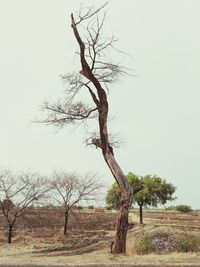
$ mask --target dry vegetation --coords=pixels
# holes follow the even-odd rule
[[[70,217],[69,228],[69,233],[65,238],[63,235],[63,219],[58,209],[30,209],[28,214],[19,220],[14,233],[13,242],[11,245],[7,245],[5,224],[1,215],[0,218],[0,264],[24,264],[24,263],[61,265],[72,264],[72,265],[97,263],[106,264],[158,264],[162,266],[167,264],[186,265],[200,264],[200,254],[194,246],[194,252],[190,253],[178,253],[175,242],[180,241],[182,236],[189,236],[189,241],[195,244],[195,240],[200,240],[200,213],[195,213],[183,214],[175,212],[144,212],[144,226],[138,224],[138,217],[136,212],[130,213],[130,221],[134,223],[134,227],[129,230],[127,245],[127,256],[118,256],[110,254],[110,244],[113,238],[115,228],[116,214],[108,212],[78,211],[74,212]]]

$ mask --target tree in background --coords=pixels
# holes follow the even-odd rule
[[[103,36],[102,33],[106,15],[105,9],[106,3],[98,9],[90,8],[85,8],[80,10],[77,15],[71,14],[71,25],[73,33],[79,49],[78,55],[81,65],[81,70],[62,76],[66,86],[65,93],[61,99],[55,102],[44,102],[43,109],[46,113],[45,119],[39,121],[48,125],[53,125],[61,128],[67,125],[71,125],[82,122],[87,122],[86,127],[91,119],[96,119],[98,130],[90,135],[88,143],[100,149],[104,159],[116,181],[121,191],[120,207],[118,215],[115,240],[113,250],[114,253],[126,253],[126,239],[128,227],[128,215],[134,194],[143,188],[142,186],[133,189],[129,184],[123,172],[117,162],[115,158],[113,146],[108,129],[108,117],[109,105],[107,95],[110,86],[121,76],[127,73],[127,69],[120,64],[121,58],[116,63],[110,60],[110,55],[112,50],[112,56],[114,52],[122,53],[113,46],[116,41],[114,37]],[[122,94],[125,94],[125,90],[122,90]]]
[[[140,185],[140,184],[144,184],[145,188],[141,191],[136,194],[133,201],[138,204],[139,208],[140,218],[140,224],[144,223],[143,222],[143,207],[146,206],[151,206],[155,207],[159,204],[163,205],[168,201],[174,200],[173,194],[174,194],[176,188],[171,184],[166,182],[165,180],[160,178],[160,177],[148,175],[141,177],[134,174],[130,172],[127,176],[126,176],[129,182],[133,187],[134,188]],[[118,186],[115,182],[110,189],[108,191],[106,199],[107,205],[113,208],[119,209],[120,194],[120,191]]]
[[[187,213],[193,211],[191,207],[191,206],[183,204],[179,204],[181,205],[178,205],[174,206],[176,205],[165,207],[165,210],[170,211],[176,211],[184,213]]]
[[[65,172],[54,172],[53,176],[52,187],[54,198],[59,205],[61,211],[64,216],[64,235],[68,234],[67,233],[69,215],[70,211],[72,214],[72,209],[79,204],[84,201],[88,202],[92,200],[97,200],[97,197],[102,186],[97,180],[96,175],[85,175],[83,178],[76,174],[69,174]]]
[[[8,243],[11,244],[13,228],[17,220],[20,216],[24,215],[28,207],[32,205],[33,203],[37,202],[43,198],[44,198],[48,190],[46,180],[35,173],[24,173],[14,174],[8,170],[0,170],[0,208],[6,220],[8,227]]]
[[[107,192],[106,199],[107,208],[115,209],[119,209],[120,207],[120,202],[121,194],[120,189],[117,183],[115,182]],[[133,188],[137,188],[140,184],[140,180],[138,176],[131,173],[133,175],[131,180],[129,175],[126,176],[126,177],[129,183]],[[134,179],[133,177],[134,175]]]

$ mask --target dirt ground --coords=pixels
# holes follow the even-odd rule
[[[34,249],[33,253],[37,254],[44,253],[49,253],[56,252],[61,254],[63,253],[73,255],[101,249],[108,245],[111,239],[112,234],[115,228],[116,217],[116,213],[96,212],[88,210],[83,212],[78,210],[73,211],[70,215],[68,226],[68,231],[66,236],[63,235],[63,217],[60,211],[54,208],[55,209],[32,209],[24,216],[17,221],[13,233],[12,243],[14,244],[18,243],[34,244]],[[6,239],[7,231],[5,222],[3,216],[0,216],[0,245],[6,244],[7,240]]]
[[[196,231],[200,231],[200,212],[183,213],[170,211],[147,211],[149,212],[144,212],[144,222],[149,223],[153,223],[156,225],[166,225],[177,228],[182,229],[192,230]],[[134,214],[136,214],[135,211]]]
[[[6,234],[6,226],[2,216],[0,216],[0,264],[10,264],[14,263],[19,264],[27,263],[31,264],[62,265],[71,264],[77,266],[83,264],[117,264],[143,264],[163,264],[161,266],[172,264],[181,265],[187,264],[200,266],[200,253],[173,253],[166,255],[139,255],[135,255],[130,248],[136,235],[144,229],[148,230],[157,227],[162,226],[196,232],[200,233],[200,213],[181,214],[176,212],[152,211],[144,212],[144,227],[138,224],[139,219],[137,210],[130,213],[130,228],[127,245],[128,247],[126,256],[118,256],[110,254],[110,245],[115,233],[116,213],[108,212],[81,211],[77,210],[71,214],[69,224],[68,235],[63,237],[63,217],[58,209],[37,209],[29,210],[28,214],[18,221],[14,233],[12,245],[7,245]]]

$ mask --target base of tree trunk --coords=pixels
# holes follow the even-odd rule
[[[122,202],[124,202],[121,207],[118,214],[116,230],[116,235],[114,245],[113,253],[120,254],[125,254],[126,252],[126,243],[128,228],[129,222],[128,224],[128,219],[130,204],[133,201],[129,200],[132,199],[132,195],[131,198]]]

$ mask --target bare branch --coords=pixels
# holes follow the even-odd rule
[[[53,103],[44,102],[43,106],[43,110],[47,113],[46,119],[40,121],[38,122],[43,123],[49,125],[53,125],[58,127],[62,127],[66,125],[67,124],[72,124],[76,122],[77,121],[84,121],[88,119],[93,119],[97,117],[97,114],[94,112],[97,111],[97,108],[90,108],[86,105],[81,102],[69,105],[61,102]]]
[[[32,203],[37,202],[44,197],[48,190],[49,189],[46,183],[46,178],[42,177],[35,173],[26,173],[14,174],[10,172],[0,171],[0,209],[1,209],[9,227],[9,234],[8,238],[9,244],[11,241],[11,232],[14,225],[18,217],[22,216],[26,210],[26,208],[32,204]]]
[[[84,9],[80,9],[79,14],[78,13],[79,20],[77,20],[76,25],[80,24],[82,21],[87,20],[91,18],[96,14],[98,14],[101,10],[105,8],[105,6],[110,2],[108,1],[103,4],[103,5],[96,9],[96,8],[91,7],[85,8],[86,10],[84,14],[82,14],[82,10]]]
[[[97,195],[102,186],[97,180],[95,175],[87,175],[83,177],[78,176],[80,175],[74,174],[69,174],[65,172],[54,172],[53,174],[52,189],[55,193],[53,194],[56,195],[56,200],[59,204],[63,213],[64,216],[65,214],[65,227],[64,234],[66,234],[67,226],[68,214],[69,210],[70,212],[74,206],[79,204],[80,202],[85,201],[97,199]]]
[[[114,42],[118,41],[113,36],[109,37],[103,37],[101,32],[103,28],[106,16],[106,12],[100,13],[107,6],[108,2],[106,2],[98,8],[88,8],[80,10],[76,20],[73,14],[71,14],[71,25],[80,49],[79,53],[81,62],[82,69],[78,72],[68,73],[62,76],[61,76],[66,86],[65,93],[62,101],[57,101],[53,102],[45,101],[42,106],[42,109],[45,113],[45,119],[40,120],[36,120],[33,122],[42,123],[48,125],[52,125],[61,128],[68,124],[74,125],[77,122],[85,122],[89,119],[97,118],[97,111],[100,111],[102,104],[101,102],[103,98],[107,101],[105,92],[101,85],[102,84],[108,89],[107,84],[111,83],[117,80],[120,75],[126,74],[126,69],[119,64],[112,63],[106,60],[105,54],[108,49],[113,47]],[[87,88],[95,107],[84,104],[79,99],[75,99],[79,94],[83,88]],[[86,23],[85,32],[86,34],[84,40],[81,36],[77,27],[81,24],[81,27],[83,22]]]
[[[140,185],[133,190],[133,193],[134,195],[139,192],[145,188],[145,186],[146,185],[142,184]]]
[[[84,143],[88,146],[94,145],[97,149],[98,148],[102,149],[101,139],[98,133],[96,132],[92,132],[94,133],[90,133],[90,137],[86,139],[85,139]],[[119,137],[119,134],[109,134],[109,148],[112,154],[114,154],[113,149],[114,148],[119,148],[120,146],[123,142]]]

